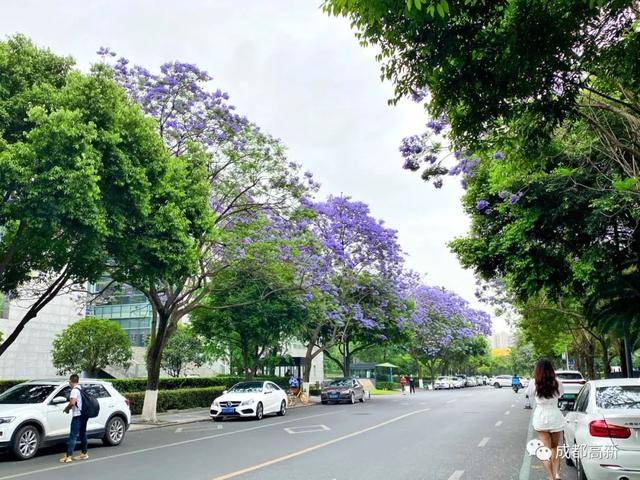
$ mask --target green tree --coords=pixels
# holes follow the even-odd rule
[[[110,366],[114,366],[124,368],[128,368],[132,355],[132,351],[128,337],[119,324],[113,321],[94,317],[86,317],[71,325],[57,335],[53,342],[52,349],[52,363],[60,374],[86,372],[91,377],[97,377],[101,369]]]
[[[171,377],[178,377],[185,372],[188,366],[192,365],[198,367],[202,365],[205,360],[203,340],[195,333],[191,327],[179,325],[174,335],[168,341],[165,347],[162,359],[162,367]]]
[[[196,309],[190,317],[194,330],[216,346],[218,351],[228,352],[234,350],[239,352],[244,375],[250,380],[262,366],[265,356],[271,351],[280,350],[284,343],[293,337],[305,311],[302,305],[300,294],[287,281],[287,269],[285,265],[273,264],[270,269],[265,265],[257,265],[244,261],[241,266],[233,269],[227,269],[224,274],[219,276],[216,288],[210,292],[200,308]],[[220,309],[224,304],[230,307]]]
[[[167,263],[157,262],[167,245],[182,238],[184,229],[175,227],[176,222],[167,222],[162,238],[147,242],[148,220],[150,213],[175,211],[173,200],[165,194],[177,168],[165,152],[153,125],[114,82],[112,72],[102,66],[95,66],[88,75],[72,70],[72,61],[35,46],[22,35],[0,42],[0,68],[3,73],[0,79],[0,187],[3,200],[0,209],[0,291],[15,295],[20,289],[22,296],[33,300],[14,330],[9,333],[0,346],[0,356],[10,346],[25,327],[56,295],[76,285],[97,280],[104,271],[123,272],[134,266],[130,251],[144,252],[136,260],[134,267],[151,266],[155,269],[167,269]]]

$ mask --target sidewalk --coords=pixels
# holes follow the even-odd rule
[[[131,424],[129,430],[136,431],[163,427],[175,425],[179,425],[207,421],[211,421],[209,414],[209,408],[192,408],[194,409],[176,410],[170,410],[166,412],[162,412],[157,414],[158,423],[146,423],[142,421],[141,415],[132,415]],[[309,405],[296,405],[288,408],[288,410],[299,408],[311,407],[320,403],[319,397],[311,397]]]

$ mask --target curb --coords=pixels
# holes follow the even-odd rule
[[[165,422],[160,421],[156,423],[147,423],[140,421],[132,420],[129,427],[128,431],[140,431],[152,429],[168,427],[187,424],[211,421],[211,419],[208,415],[207,417],[195,418]],[[312,407],[317,405],[320,403],[312,402],[307,405],[297,405],[288,407],[288,410]]]

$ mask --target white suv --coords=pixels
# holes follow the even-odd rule
[[[496,388],[509,387],[511,387],[512,383],[512,375],[500,375],[490,378],[488,382]]]
[[[70,389],[67,381],[57,380],[34,380],[14,386],[0,395],[0,449],[8,449],[20,460],[28,459],[34,456],[42,445],[66,441],[69,433],[71,419],[70,415],[62,412],[68,401]],[[87,427],[88,438],[101,438],[104,444],[113,446],[121,443],[131,420],[129,401],[116,391],[111,383],[99,380],[81,379],[80,384],[85,391],[98,399],[100,410],[98,417],[89,419]]]

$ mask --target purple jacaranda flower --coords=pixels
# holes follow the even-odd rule
[[[500,160],[504,158],[503,153],[499,151],[496,151],[493,155],[493,159],[498,160]]]
[[[482,199],[476,203],[476,208],[478,211],[482,211],[486,209],[489,205],[489,202],[486,200]]]

